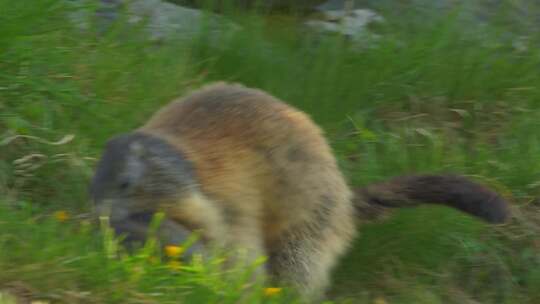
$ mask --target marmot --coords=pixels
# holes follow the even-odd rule
[[[225,248],[246,250],[252,258],[263,256],[268,258],[265,268],[271,278],[292,285],[309,298],[316,298],[322,295],[329,284],[330,272],[355,235],[358,216],[372,206],[406,206],[422,203],[443,203],[492,222],[502,222],[509,216],[506,202],[494,192],[461,176],[429,175],[401,177],[357,190],[354,195],[338,167],[334,156],[320,128],[304,113],[262,91],[237,84],[217,83],[205,87],[180,100],[174,101],[154,114],[146,124],[130,133],[115,137],[108,142],[93,179],[90,191],[97,210],[110,216],[111,225],[132,239],[144,239],[145,228],[152,212],[161,211],[166,215],[167,237],[176,241],[184,239],[191,231],[200,230],[204,244],[216,244]]]

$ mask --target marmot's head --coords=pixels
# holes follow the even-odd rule
[[[134,242],[144,242],[154,213],[165,210],[172,204],[181,204],[183,198],[188,197],[198,190],[191,163],[183,157],[182,153],[163,140],[150,135],[135,132],[117,136],[110,140],[107,144],[101,159],[98,164],[90,188],[90,195],[94,203],[96,216],[108,216],[111,225],[119,235],[123,235],[129,246]],[[191,233],[191,223],[181,223],[165,218],[157,233],[165,244],[175,244],[182,243]]]

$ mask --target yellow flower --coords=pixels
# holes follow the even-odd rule
[[[182,265],[181,262],[177,261],[170,261],[169,263],[168,261],[168,266],[173,270],[177,271],[181,270]]]
[[[171,258],[178,258],[183,253],[184,249],[180,246],[168,245],[169,246],[165,246],[165,255]]]
[[[269,297],[272,296],[276,295],[280,293],[281,293],[282,289],[280,288],[273,287],[269,287],[264,289],[264,295]]]
[[[387,302],[384,298],[380,297],[378,297],[374,299],[373,303],[376,304],[387,304]]]
[[[57,211],[54,213],[54,217],[55,217],[57,221],[62,222],[64,222],[69,219],[69,215],[67,211],[61,210],[62,211]]]

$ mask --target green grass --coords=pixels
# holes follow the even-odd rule
[[[432,16],[421,26],[405,17],[387,22],[377,28],[383,37],[373,46],[356,50],[338,36],[318,37],[304,32],[294,16],[271,16],[229,9],[226,14],[243,28],[212,42],[202,29],[197,39],[156,44],[147,40],[141,30],[118,23],[105,36],[92,29],[83,32],[67,21],[68,2],[59,0],[0,2],[0,112],[0,288],[17,284],[28,287],[37,298],[68,303],[178,303],[214,302],[225,303],[291,302],[290,298],[265,298],[260,287],[245,288],[245,269],[223,277],[210,266],[195,265],[191,271],[173,272],[164,263],[150,264],[147,258],[159,254],[150,248],[132,256],[120,252],[112,259],[106,254],[111,243],[97,227],[85,220],[89,205],[86,190],[95,162],[108,136],[139,126],[154,111],[172,99],[213,80],[236,81],[268,91],[309,113],[326,131],[342,167],[353,185],[362,185],[403,173],[452,171],[468,175],[497,189],[512,202],[515,215],[512,223],[501,227],[489,226],[456,211],[440,207],[425,207],[402,210],[385,222],[364,224],[351,252],[338,267],[331,293],[333,299],[352,298],[354,302],[371,303],[380,296],[390,303],[537,303],[540,299],[540,254],[537,237],[540,228],[537,198],[540,193],[540,76],[538,69],[540,54],[535,47],[517,52],[504,41],[501,27],[472,28],[452,16]],[[67,210],[73,216],[66,222],[57,222],[52,215],[56,210]],[[70,141],[52,144],[68,135],[76,136]],[[538,37],[530,37],[533,46]]]
[[[48,214],[30,205],[24,205],[15,211],[1,206],[0,226],[3,232],[0,242],[2,249],[0,281],[8,289],[15,284],[39,291],[33,297],[66,303],[272,303],[295,302],[294,298],[284,292],[276,297],[265,297],[261,283],[246,284],[254,271],[252,267],[235,268],[225,272],[220,271],[221,259],[211,259],[204,264],[200,258],[195,258],[188,264],[181,264],[180,268],[170,265],[175,259],[161,256],[154,240],[148,241],[144,248],[128,255],[118,244],[105,223],[99,235],[90,222],[73,219],[58,221],[54,214]]]

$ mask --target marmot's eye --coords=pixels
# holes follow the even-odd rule
[[[130,187],[130,182],[126,180],[127,181],[121,181],[118,186],[120,190],[125,191]]]

